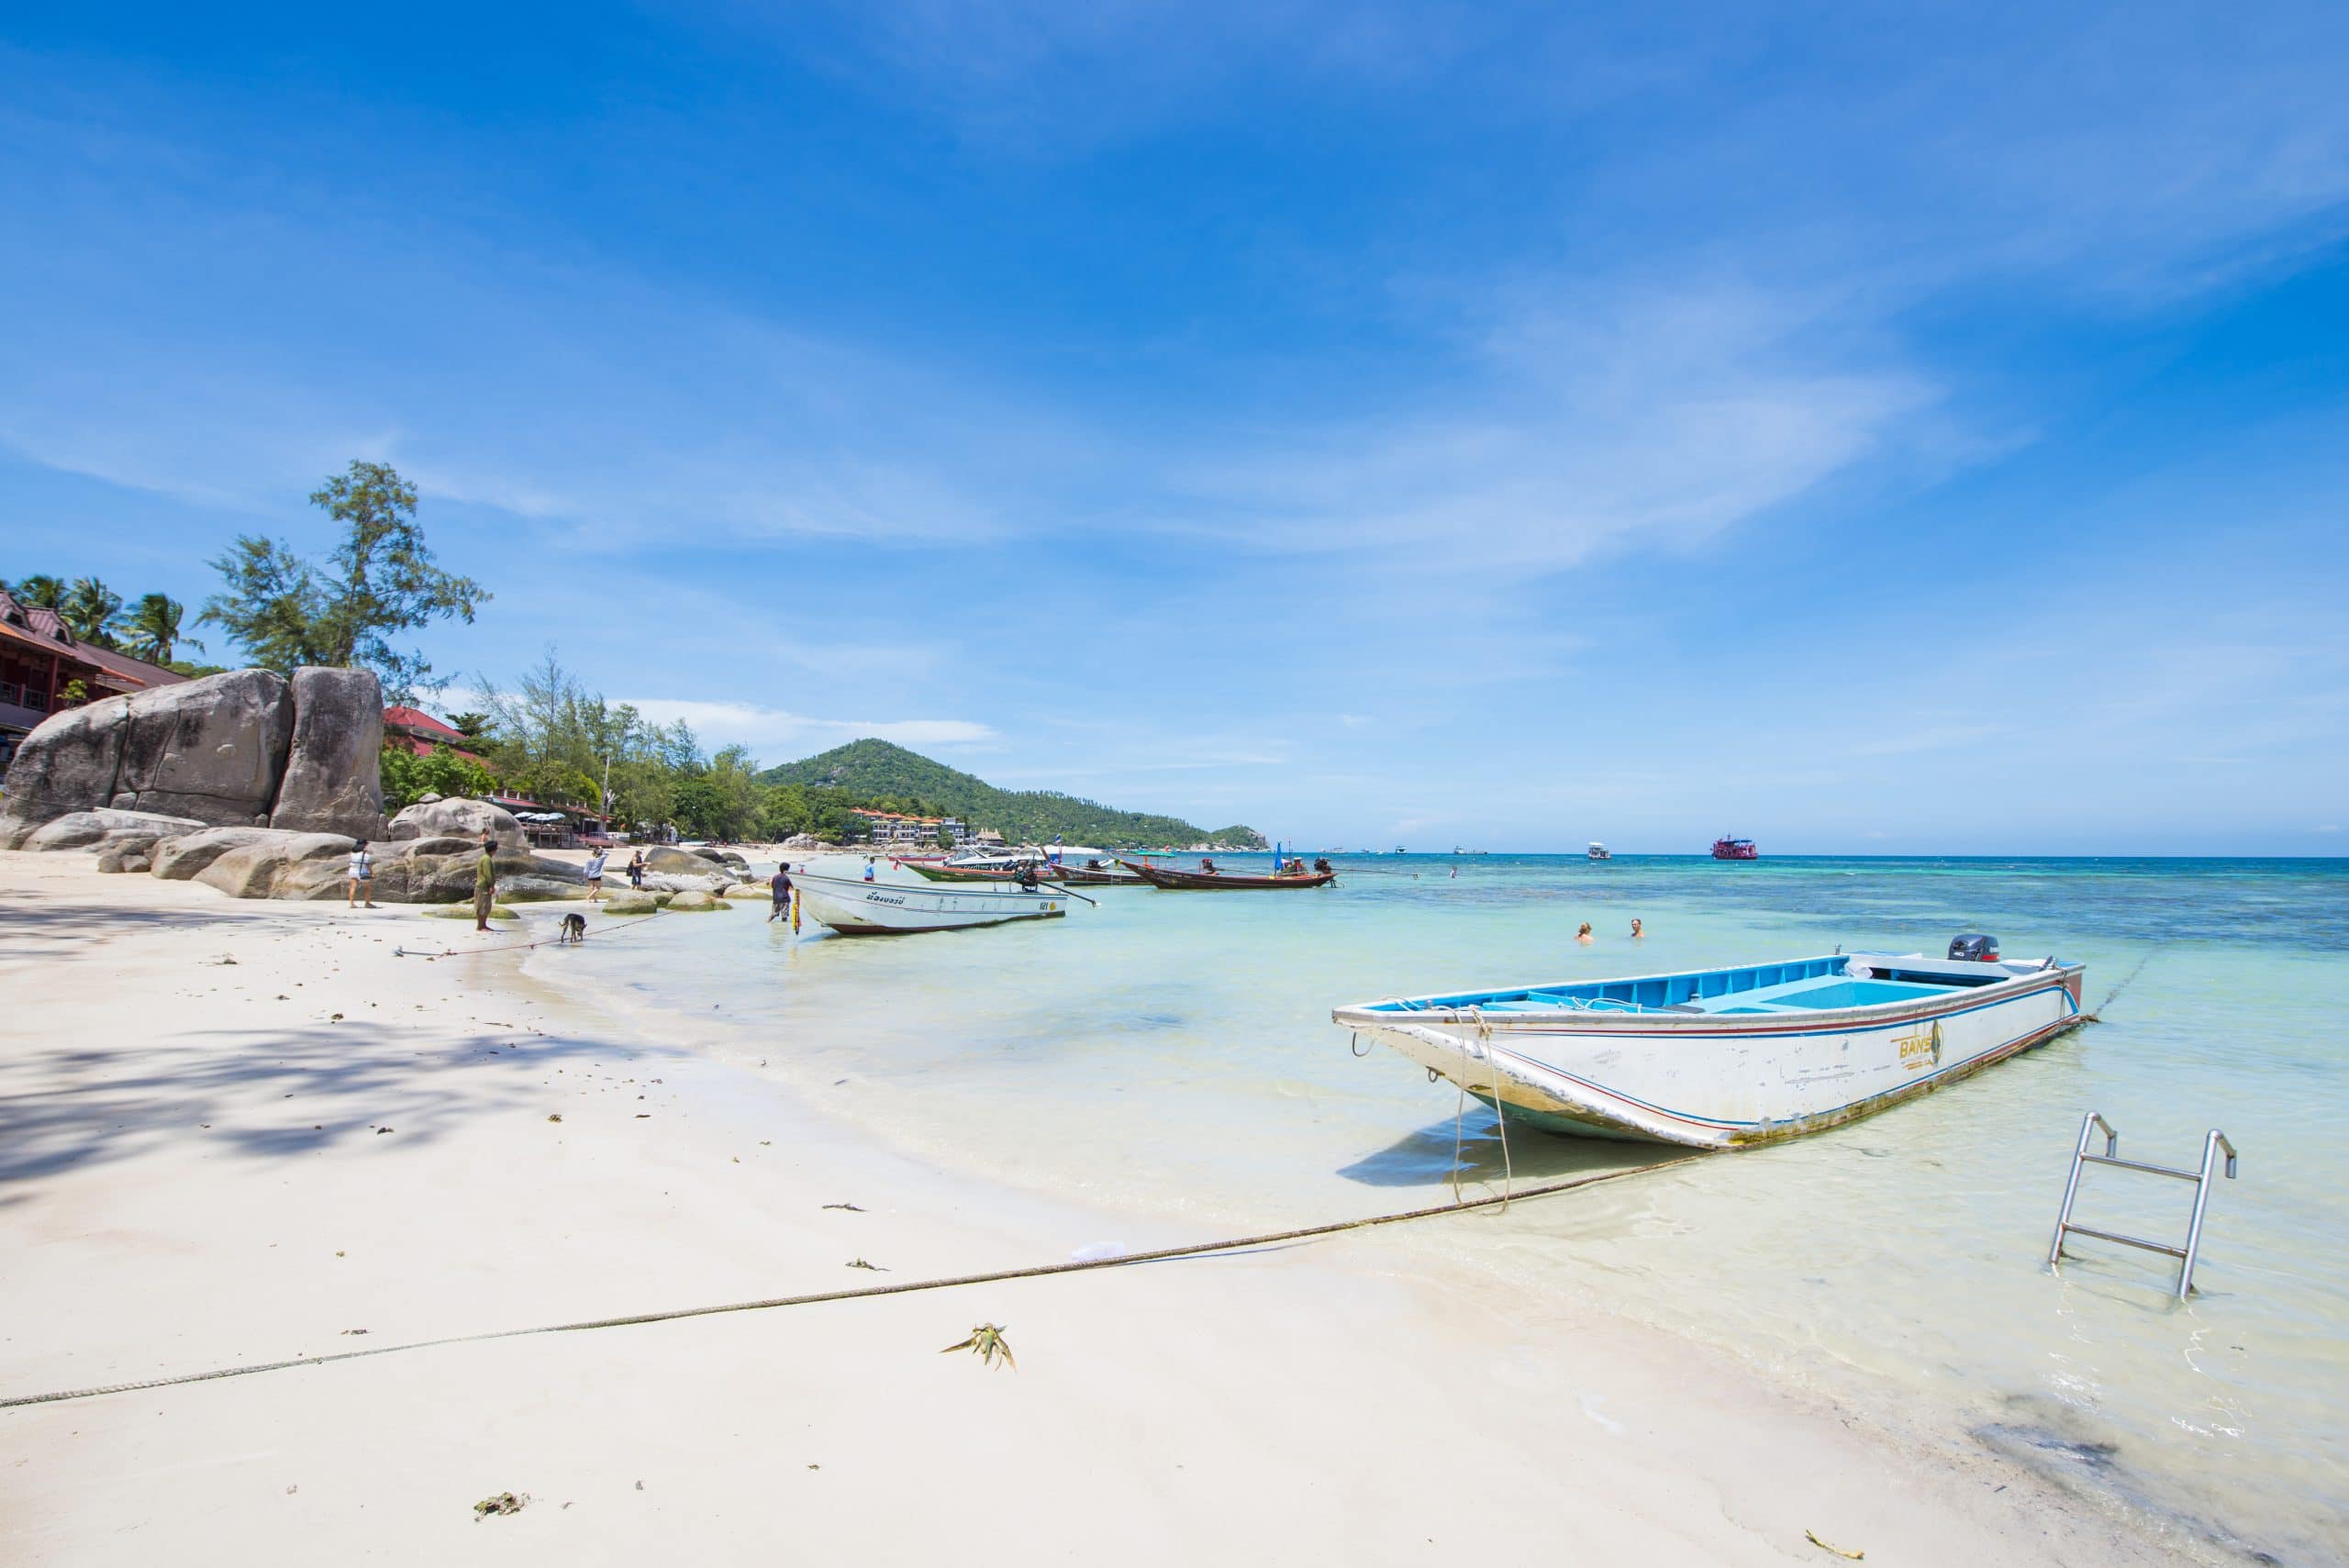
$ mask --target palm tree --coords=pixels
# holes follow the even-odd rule
[[[123,597],[92,576],[75,580],[57,610],[76,639],[109,649],[116,647]]]
[[[65,584],[61,579],[47,574],[37,574],[19,580],[10,590],[11,595],[26,606],[59,609],[66,591]]]
[[[168,664],[173,657],[175,648],[183,642],[200,651],[204,644],[193,638],[183,638],[181,631],[184,606],[162,593],[149,593],[142,596],[123,626],[130,640],[128,650],[137,658],[159,664]]]

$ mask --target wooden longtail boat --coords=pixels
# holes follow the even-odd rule
[[[1948,959],[1871,953],[1839,954],[1732,968],[1383,1001],[1335,1008],[1333,1022],[1383,1043],[1517,1120],[1567,1134],[1723,1149],[1775,1142],[1855,1120],[1922,1095],[2045,1041],[2080,1024],[2084,967],[2054,959],[2002,962],[1987,938],[1960,937]]]
[[[1128,872],[1093,864],[1082,865],[1064,864],[1056,869],[1055,880],[1070,885],[1089,886],[1138,886],[1148,885],[1144,879]]]
[[[1334,882],[1336,872],[1293,874],[1253,875],[1219,872],[1178,871],[1122,860],[1118,862],[1156,888],[1167,890],[1258,890],[1318,888]]]
[[[899,862],[906,868],[931,881],[945,883],[973,883],[1018,884],[1020,873],[1009,867],[991,867],[929,862]],[[1050,874],[1051,868],[1039,866],[1036,873],[1040,880],[1055,880]]]

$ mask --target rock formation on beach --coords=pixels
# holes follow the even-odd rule
[[[520,847],[524,837],[519,822],[509,811],[488,801],[460,797],[434,796],[406,807],[392,817],[382,836],[390,840],[427,840],[438,837],[462,838],[477,845],[484,832],[490,833],[501,847]]]
[[[500,903],[584,899],[584,873],[576,863],[530,853],[514,815],[486,800],[431,797],[383,820],[379,770],[383,731],[380,685],[370,672],[304,667],[290,681],[266,670],[241,670],[55,714],[27,737],[8,772],[0,808],[0,849],[96,851],[100,870],[203,882],[234,897],[317,900],[346,896],[350,853],[362,837],[371,840],[376,903],[470,904],[483,835],[493,839]],[[690,896],[686,908],[721,906],[712,896],[748,876],[748,862],[737,852],[651,847],[642,895],[668,905],[672,895]],[[606,882],[625,884],[625,873],[611,866]]]
[[[381,826],[382,693],[371,672],[305,667],[291,681],[270,671],[250,668],[95,702],[50,716],[24,740],[8,769],[0,810],[0,847],[17,847],[39,827],[61,817],[97,811],[128,811],[190,820],[201,825],[262,827],[373,836]]]

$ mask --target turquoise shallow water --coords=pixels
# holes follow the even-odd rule
[[[2125,983],[2103,1022],[1917,1104],[1793,1145],[1710,1158],[1636,1182],[1409,1232],[1429,1269],[1474,1269],[1694,1335],[1951,1442],[1987,1443],[2101,1496],[2140,1503],[2206,1551],[2320,1562],[2349,1555],[2349,1350],[2342,1337],[2349,1298],[2349,1061],[2338,1001],[2349,953],[2349,863],[2332,862],[1784,859],[1731,864],[1677,857],[1341,858],[1341,885],[1316,893],[1206,895],[1111,889],[1065,920],[885,941],[790,935],[751,913],[662,919],[604,948],[540,955],[533,969],[692,1015],[710,1049],[792,1080],[817,1103],[951,1169],[1090,1201],[1131,1246],[1181,1220],[1237,1231],[1412,1207],[1441,1196],[1452,1171],[1457,1094],[1381,1050],[1356,1060],[1328,1008],[1375,996],[1693,967],[1859,946],[1938,952],[1959,929],[1994,931],[2009,955],[2086,960],[2091,1006]],[[2243,1150],[2241,1178],[2215,1187],[2196,1300],[2169,1303],[2163,1259],[2088,1242],[2057,1277],[2043,1259],[2080,1116],[2094,1107],[2121,1128],[2124,1155],[2186,1164],[2215,1125]],[[2182,1235],[2187,1185],[2092,1170],[2079,1218],[2116,1229]],[[1663,1158],[1664,1151],[1518,1132],[1509,1146],[1519,1181]],[[1498,1181],[1502,1161],[1491,1114],[1471,1103],[1463,1122],[1470,1180]],[[1584,949],[1571,936],[1586,918],[1602,940]]]

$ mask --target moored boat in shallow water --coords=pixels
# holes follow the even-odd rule
[[[2001,962],[1987,938],[1954,941],[1949,959],[1857,952],[1694,972],[1389,1000],[1335,1008],[1333,1022],[1378,1040],[1515,1118],[1564,1133],[1721,1149],[1775,1142],[1854,1120],[1939,1087],[2044,1041],[2079,1024],[2084,966],[2056,961]]]
[[[1166,890],[1267,890],[1322,887],[1335,881],[1335,870],[1256,874],[1239,873],[1211,869],[1183,871],[1121,860],[1118,862],[1153,886]]]
[[[999,924],[1022,919],[1064,917],[1068,907],[1069,895],[1052,890],[1027,890],[1015,885],[953,885],[899,880],[870,881],[798,872],[793,875],[806,915],[847,936],[905,934]]]

